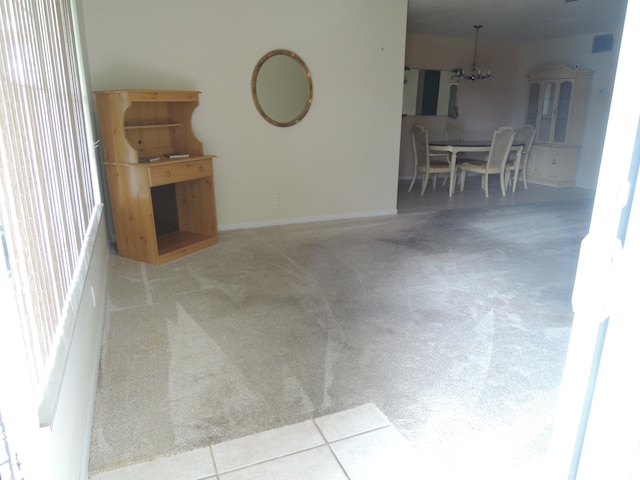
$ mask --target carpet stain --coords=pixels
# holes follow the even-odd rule
[[[223,232],[218,245],[163,266],[148,266],[115,256],[110,259],[108,314],[95,409],[90,470],[96,472],[192,449],[373,402],[414,446],[429,455],[434,472],[475,462],[514,465],[545,451],[572,321],[570,300],[580,241],[588,230],[589,204],[547,204],[470,209]]]

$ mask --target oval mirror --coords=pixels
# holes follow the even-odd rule
[[[253,72],[251,85],[254,104],[261,115],[271,124],[282,127],[294,125],[304,118],[310,108],[312,100],[312,83],[310,71],[302,59],[292,51],[280,49],[269,52],[260,59]]]

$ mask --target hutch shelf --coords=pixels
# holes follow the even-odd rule
[[[534,183],[557,187],[565,187],[574,185],[576,171],[581,145],[586,114],[590,79],[593,72],[589,70],[582,70],[561,65],[552,65],[538,68],[528,74],[529,92],[527,105],[526,122],[537,128],[537,136],[528,163],[527,180]]]
[[[218,235],[213,176],[213,155],[203,155],[202,143],[194,136],[191,126],[191,115],[199,103],[199,91],[118,90],[95,92],[104,152],[104,163],[109,189],[118,253],[124,257],[157,265],[163,264],[217,243]]]

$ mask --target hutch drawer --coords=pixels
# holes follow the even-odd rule
[[[212,162],[209,158],[208,160],[203,160],[185,163],[160,165],[148,167],[149,179],[149,183],[151,187],[186,181],[206,177],[212,176],[213,172]]]

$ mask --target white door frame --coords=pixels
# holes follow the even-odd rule
[[[574,319],[557,409],[549,456],[548,471],[543,478],[579,480],[611,478],[622,479],[640,478],[640,469],[636,461],[640,448],[640,383],[638,369],[640,362],[639,330],[640,306],[636,298],[640,296],[639,284],[640,202],[633,204],[636,186],[638,151],[633,149],[637,145],[640,114],[640,93],[637,85],[640,73],[637,50],[640,43],[640,0],[629,0],[627,10],[594,206],[589,233],[582,243],[573,296]],[[622,215],[625,205],[630,215]]]

